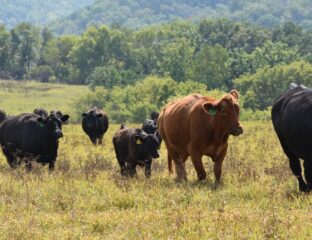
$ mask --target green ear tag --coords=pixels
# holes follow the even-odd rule
[[[141,144],[142,143],[140,139],[139,138],[136,140],[136,144]]]
[[[214,116],[216,115],[217,111],[215,108],[209,108],[208,113],[209,115]]]
[[[38,123],[39,127],[43,128],[44,126],[45,128],[45,124],[41,122]]]

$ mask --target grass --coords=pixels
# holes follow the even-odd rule
[[[74,115],[73,102],[78,98],[90,91],[87,86],[57,84],[41,83],[33,81],[14,81],[0,80],[0,108],[6,111],[10,115],[14,115],[23,112],[32,112],[36,108],[41,107],[46,109],[49,111],[55,109],[60,109],[62,112],[70,114],[72,116]]]
[[[168,174],[165,145],[161,150],[161,157],[153,162],[151,179],[145,178],[143,169],[138,168],[138,176],[134,178],[125,178],[120,175],[112,144],[112,136],[119,126],[112,124],[104,138],[104,145],[94,147],[79,125],[64,125],[64,138],[60,141],[59,154],[54,173],[49,173],[46,166],[36,165],[31,173],[26,173],[23,166],[16,170],[10,169],[3,155],[0,153],[0,239],[312,239],[312,196],[298,192],[297,181],[289,169],[288,162],[282,151],[270,122],[243,122],[244,134],[238,137],[230,137],[228,153],[223,166],[222,185],[216,189],[214,184],[213,167],[211,160],[203,157],[208,176],[206,181],[200,182],[196,181],[196,174],[190,160],[187,161],[188,182],[178,183]]]

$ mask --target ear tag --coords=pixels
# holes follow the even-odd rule
[[[214,116],[216,115],[217,111],[215,108],[209,108],[208,113],[209,115]]]
[[[38,124],[40,128],[46,127],[45,126],[45,124],[41,122],[38,123]]]
[[[140,139],[139,138],[136,140],[136,144],[141,144],[142,143]]]

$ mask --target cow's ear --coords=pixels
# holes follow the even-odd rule
[[[97,114],[96,115],[97,118],[102,118],[103,116],[103,114],[101,113],[99,113]]]
[[[60,119],[63,123],[67,121],[70,117],[70,116],[66,114],[64,115],[63,115]]]
[[[230,91],[230,94],[237,100],[239,98],[239,94],[237,90],[234,89]]]
[[[82,113],[81,115],[82,117],[86,117],[88,115],[86,113]]]
[[[144,140],[144,138],[141,138],[143,137],[138,134],[137,134],[133,136],[135,143],[138,145],[142,144],[142,143]]]
[[[217,112],[217,107],[214,103],[208,102],[206,102],[202,104],[202,109],[208,114],[212,116],[215,116]]]

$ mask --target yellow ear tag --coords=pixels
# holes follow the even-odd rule
[[[142,143],[140,139],[139,138],[136,140],[136,144],[141,144]]]

